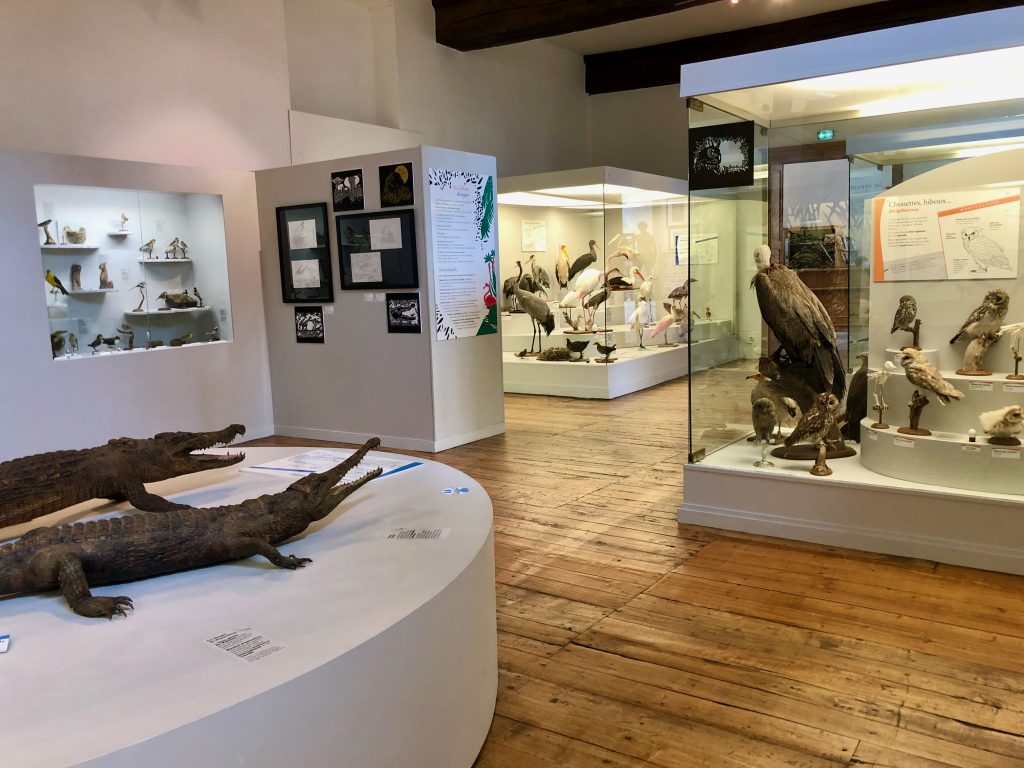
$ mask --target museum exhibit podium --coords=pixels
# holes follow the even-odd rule
[[[485,491],[465,474],[428,460],[420,465],[373,481],[281,551],[314,560],[300,571],[280,570],[257,558],[95,590],[96,595],[129,594],[136,611],[110,622],[71,614],[60,594],[32,595],[0,600],[0,634],[11,635],[10,651],[0,656],[0,679],[5,701],[0,751],[4,766],[285,766],[409,766],[446,768],[471,765],[485,739],[494,710],[497,678],[492,507]],[[248,448],[244,464],[150,485],[151,490],[197,506],[223,505],[282,490],[292,478],[241,472],[239,468],[306,451],[302,448]],[[245,627],[282,647],[257,661],[245,661],[207,641]],[[3,532],[16,536],[37,525],[120,511],[121,506],[91,502]],[[411,528],[435,537],[412,538]],[[406,537],[387,538],[403,528]]]

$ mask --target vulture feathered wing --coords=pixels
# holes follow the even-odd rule
[[[822,378],[822,391],[829,391],[842,399],[846,388],[842,362],[838,354],[834,326],[820,301],[792,270],[782,265],[774,264],[758,271],[752,280],[762,317],[792,359],[814,368]]]

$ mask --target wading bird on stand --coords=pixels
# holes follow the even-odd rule
[[[540,329],[542,328],[546,331],[545,335],[550,335],[554,328],[554,318],[546,302],[534,294],[524,291],[517,286],[513,290],[519,306],[531,317],[533,327],[533,335],[531,339],[530,353],[534,352],[534,337],[538,347],[538,352],[542,350]]]

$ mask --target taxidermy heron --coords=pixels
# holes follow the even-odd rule
[[[531,339],[531,353],[533,349],[535,336],[538,346],[538,352],[542,350],[540,330],[542,327],[548,336],[553,331],[555,320],[546,302],[539,297],[520,288],[516,285],[513,290],[518,303],[531,318],[533,325],[533,335]]]
[[[503,281],[502,292],[502,307],[511,313],[517,308],[515,298],[514,289],[518,284],[523,275],[522,262],[517,260],[518,274],[514,277],[510,277]]]
[[[800,279],[796,273],[783,265],[770,262],[771,252],[769,246],[761,245],[754,251],[758,270],[751,282],[756,294],[760,311],[765,322],[777,338],[792,362],[801,363],[813,371],[815,381],[810,382],[816,392],[830,392],[840,399],[845,392],[846,384],[841,358],[838,353],[834,326],[822,303]]]

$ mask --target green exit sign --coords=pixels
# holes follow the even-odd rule
[[[834,129],[827,128],[817,131],[816,137],[818,141],[831,141],[834,137]]]

